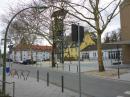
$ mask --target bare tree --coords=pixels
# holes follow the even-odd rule
[[[26,18],[19,22],[22,22],[29,19],[30,23],[28,23],[27,21],[27,26],[23,28],[27,28],[29,24],[29,27],[34,28],[32,29],[29,28],[29,32],[31,32],[30,34],[34,33],[34,32],[38,34],[36,35],[43,35],[46,39],[46,36],[49,34],[47,33],[46,32],[47,30],[43,30],[46,26],[47,24],[43,27],[42,28],[40,23],[44,21],[42,24],[42,26],[46,23],[48,23],[50,27],[51,21],[51,16],[52,12],[53,12],[58,9],[63,9],[63,11],[65,7],[67,8],[68,12],[69,15],[73,16],[81,21],[86,23],[88,25],[93,29],[93,32],[96,32],[97,36],[97,40],[98,56],[99,71],[101,72],[105,70],[103,63],[102,56],[102,51],[101,36],[113,18],[119,13],[118,8],[121,2],[121,0],[108,0],[110,1],[103,0],[81,0],[77,2],[73,1],[75,0],[68,1],[70,0],[40,0],[43,2],[38,4],[41,5],[45,4],[49,7],[51,8],[45,12],[44,10],[44,14],[41,14],[44,16],[38,16],[38,19],[36,19],[37,17],[37,15],[33,13],[37,13],[37,11],[35,10],[29,10],[27,11],[32,11],[31,14],[29,14],[25,13],[30,17],[28,18]],[[37,22],[33,21],[33,23],[32,20],[36,20],[39,22]],[[108,3],[104,4],[105,1]],[[26,14],[22,15],[21,13],[22,17]],[[42,18],[40,17],[44,17],[44,19]],[[47,28],[51,28],[49,27],[47,26]],[[32,17],[33,15],[33,18],[29,18]],[[24,23],[25,25],[26,23],[26,22]],[[44,31],[45,31],[45,33],[43,33]]]
[[[102,34],[105,30],[113,18],[119,13],[118,8],[121,2],[121,0],[109,0],[111,1],[101,0],[82,0],[76,3],[77,2],[72,2],[73,0],[68,2],[64,1],[65,2],[66,2],[69,8],[68,14],[69,14],[77,18],[82,21],[87,23],[94,31],[95,32],[97,33],[97,44],[98,54],[98,58],[99,70],[100,72],[105,71],[104,65],[103,64],[102,55],[102,51],[101,36]],[[108,3],[104,4],[105,1]]]
[[[10,37],[13,41],[15,44],[15,46],[19,44],[22,39],[25,38],[27,42],[30,45],[28,45],[30,48],[30,52],[32,52],[32,49],[31,48],[34,43],[37,38],[38,37],[42,37],[49,41],[50,45],[52,43],[49,37],[49,29],[50,23],[49,23],[50,21],[47,15],[46,16],[47,12],[45,11],[44,10],[45,14],[40,14],[42,10],[34,9],[29,9],[25,11],[17,15],[17,16],[13,21],[11,24],[10,28],[9,29],[8,37]],[[19,7],[21,8],[13,9],[11,7],[10,12],[10,17],[12,16],[24,8],[25,7]],[[7,19],[3,19],[7,21],[5,23],[9,24],[8,23],[8,21],[11,19],[7,17]],[[27,7],[30,7],[34,5],[32,5],[27,5]],[[32,56],[31,57],[32,59]]]
[[[117,30],[115,30],[111,32],[106,33],[105,37],[104,38],[104,43],[117,42],[121,40],[120,33],[121,30],[119,29]]]
[[[49,32],[50,22],[51,24],[50,15],[48,18],[48,13],[49,15],[48,11],[44,11],[44,13],[41,12],[44,10],[33,9],[29,9],[23,12],[18,15],[17,16],[13,21],[11,24],[9,31],[8,36],[11,36],[11,33],[13,36],[14,32],[16,36],[16,33],[18,37],[19,36],[28,38],[27,40],[33,39],[32,38],[35,34],[36,36],[34,37],[44,37],[50,44],[52,43],[49,36]],[[10,17],[17,13],[18,12],[26,7],[36,6],[38,5],[34,5],[30,4],[32,5],[20,6],[20,8],[14,9],[10,8]],[[8,20],[9,22],[10,18],[7,17],[6,21]],[[8,24],[8,22],[5,23]]]
[[[110,37],[108,33],[106,33],[104,39],[104,43],[109,43],[110,41]]]
[[[46,0],[45,0],[43,4],[42,2],[42,6],[44,3],[44,5],[48,5],[49,6],[47,10],[30,9],[27,10],[19,14],[12,23],[10,27],[11,31],[10,29],[10,33],[9,35],[13,34],[16,35],[20,36],[21,40],[23,37],[31,44],[33,44],[34,40],[31,39],[35,39],[33,38],[32,38],[35,34],[35,38],[39,36],[43,37],[51,44],[53,43],[52,34],[49,33],[51,33],[53,29],[51,29],[52,27],[52,17],[51,17],[56,8],[52,6],[49,5],[53,4],[53,2],[49,2]],[[32,5],[27,5],[27,7],[32,6],[41,6],[41,2],[40,4],[38,1],[38,3],[34,0],[33,1]],[[22,9],[24,8],[22,6],[21,8],[15,9],[11,9],[12,14],[14,14],[18,12]],[[56,3],[55,2],[56,6],[59,6],[63,8],[64,5],[60,2],[60,4]]]
[[[112,31],[110,37],[110,41],[113,42],[117,42],[121,40],[120,33],[120,29],[116,31]]]
[[[96,32],[97,36],[97,42],[98,58],[99,70],[100,72],[105,71],[105,70],[102,57],[102,49],[101,36],[107,27],[114,17],[118,15],[119,11],[119,9],[118,11],[119,5],[120,5],[122,0],[108,0],[110,1],[102,0],[81,0],[77,2],[74,1],[76,0],[70,0],[72,1],[66,0],[52,0],[52,3],[49,5],[52,6],[58,9],[63,9],[63,8],[57,5],[56,4],[60,2],[65,2],[67,6],[68,12],[69,15],[73,16],[78,19],[82,21],[82,22],[86,22],[93,30],[93,32]],[[48,0],[42,0],[45,1],[50,1]],[[106,2],[106,4],[103,3]]]

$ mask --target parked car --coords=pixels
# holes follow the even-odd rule
[[[13,60],[8,58],[5,60],[8,62],[13,62]]]
[[[21,63],[26,65],[29,64],[35,64],[37,62],[30,59],[26,59],[28,60],[25,60]]]
[[[24,61],[19,61],[16,63],[18,63],[22,64],[23,62]]]
[[[41,60],[44,61],[50,61],[50,59],[43,59],[45,60]]]

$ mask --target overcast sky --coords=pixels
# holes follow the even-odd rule
[[[12,7],[16,7],[17,4],[21,2],[26,3],[27,3],[32,0],[0,0],[0,20],[2,16],[7,14],[8,16],[9,8]],[[1,38],[1,32],[4,28],[5,30],[5,26],[3,26],[1,20],[0,21],[0,40]]]
[[[5,15],[8,14],[9,11],[8,10],[11,5],[11,7],[15,7],[17,5],[17,3],[19,3],[19,2],[24,2],[25,3],[29,2],[30,0],[0,0],[0,17],[3,15]],[[1,45],[2,43],[1,43],[1,31],[7,27],[2,25],[1,20],[0,20],[0,47],[3,53],[3,45]],[[1,18],[0,18],[1,19]]]
[[[11,7],[15,7],[17,5],[17,3],[23,2],[26,3],[32,0],[2,0],[0,1],[0,17],[2,14],[6,14],[7,13],[8,14],[8,10],[11,5]],[[119,15],[115,19],[113,19],[113,21],[109,25],[107,28],[105,32],[109,32],[109,31],[116,30],[116,29],[120,28],[120,18]],[[5,27],[1,26],[1,23],[0,23],[0,33],[2,29],[5,29]],[[106,0],[104,0],[105,2]],[[1,22],[1,21],[0,21]]]

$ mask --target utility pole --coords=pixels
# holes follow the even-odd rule
[[[81,97],[81,70],[80,66],[81,68],[80,63],[80,44],[83,40],[84,36],[84,27],[83,26],[79,26],[79,22],[78,25],[74,24],[72,24],[72,41],[76,42],[77,43],[77,47],[78,51],[77,49],[78,59],[77,57],[78,61],[78,67],[80,67],[76,70],[78,71],[79,70],[79,97]]]
[[[78,25],[78,58],[79,70],[79,97],[81,97],[81,75],[80,62],[80,31],[79,22]]]
[[[1,45],[0,47],[0,66],[2,66],[2,62],[3,64],[2,59],[1,49]]]

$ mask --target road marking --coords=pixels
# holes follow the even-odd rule
[[[125,91],[124,94],[130,95],[130,91]]]
[[[116,96],[119,97],[125,97],[123,96]]]

